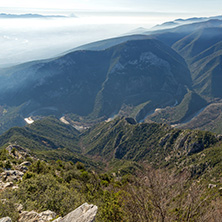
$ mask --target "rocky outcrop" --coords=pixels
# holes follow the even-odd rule
[[[174,152],[177,156],[178,154],[182,155],[190,155],[194,153],[197,153],[209,147],[219,141],[217,137],[213,134],[206,132],[199,131],[181,130],[174,130],[171,128],[167,134],[160,138],[159,142],[159,146],[163,147],[165,149],[170,148],[168,147],[173,148]]]
[[[5,170],[4,172],[0,174],[0,178],[4,181],[9,182],[17,181],[21,180],[24,174],[24,173],[18,170]]]
[[[57,222],[93,222],[97,213],[98,207],[92,204],[85,203],[73,211],[69,213],[69,214],[62,218],[59,218],[53,221]]]
[[[0,221],[1,222],[12,222],[12,221],[10,217],[3,217],[5,218],[1,218]]]
[[[216,188],[218,186],[215,184],[210,184],[209,183],[208,188],[213,189],[211,188]]]
[[[27,212],[29,211],[23,211],[20,215],[19,222],[47,222],[55,218],[56,217],[56,213],[49,210],[39,213],[36,213],[38,212],[33,211]]]
[[[13,167],[16,169],[24,173],[28,170],[28,166],[32,165],[31,164],[29,161],[25,161],[19,165]]]
[[[13,183],[11,182],[7,182],[5,183],[0,180],[0,190],[3,190],[10,187],[12,188],[13,187]]]
[[[28,157],[31,157],[30,152],[29,150],[22,147],[18,145],[12,144],[14,145],[10,144],[12,145],[9,145],[6,149],[13,158],[18,159],[24,159]]]
[[[84,203],[79,207],[65,216],[64,218],[60,217],[52,221],[57,222],[93,222],[97,213],[98,207],[94,205],[86,203]],[[38,213],[34,211],[27,212],[29,211],[23,211],[20,213],[19,222],[48,222],[55,218],[56,218],[56,213],[49,210],[39,213]]]

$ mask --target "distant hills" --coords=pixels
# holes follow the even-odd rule
[[[188,24],[203,22],[208,21],[213,19],[217,19],[222,20],[222,16],[218,15],[220,16],[203,17],[196,17],[185,19],[176,19],[173,21],[165,22],[161,24],[157,25],[152,28],[152,30],[165,29],[172,28],[183,25]]]
[[[12,14],[0,13],[0,19],[13,19],[11,18],[15,19],[22,18],[28,19],[33,18],[66,18],[66,16],[58,15],[49,15],[33,14]],[[74,16],[75,15],[71,16],[74,17]]]

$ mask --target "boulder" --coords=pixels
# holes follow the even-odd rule
[[[3,217],[5,218],[1,218],[0,221],[1,222],[12,222],[12,221],[10,217]]]
[[[3,190],[7,189],[5,188],[18,189],[19,188],[17,184],[15,184],[12,182],[3,182],[0,178],[0,191]]]
[[[21,213],[23,209],[23,205],[21,204],[15,203],[16,210],[20,213]]]
[[[46,211],[45,211],[41,213],[39,213],[39,217],[43,220],[49,221],[50,220],[51,220],[56,217],[56,213],[52,211],[48,210]]]
[[[4,183],[5,182],[0,181],[0,190],[3,190],[9,187],[13,188],[11,187],[13,187],[13,183],[12,182],[8,182]]]
[[[31,212],[26,211],[22,211],[22,213],[20,215],[19,222],[28,222],[28,221],[32,222],[36,221],[37,218],[38,220],[38,213],[34,211],[29,211]]]
[[[19,165],[22,166],[30,166],[31,164],[32,163],[28,161],[24,161],[24,162]]]
[[[209,188],[211,189],[217,187],[217,185],[215,184],[209,184],[208,187]]]
[[[54,220],[52,221],[55,222],[60,222],[62,219],[62,217],[60,217]]]
[[[68,214],[64,217],[60,219],[59,217],[56,222],[93,222],[97,213],[98,207],[92,204],[85,203],[73,211]]]
[[[23,211],[20,215],[19,222],[47,222],[55,218],[56,217],[56,213],[49,210],[45,211],[41,213],[38,213],[34,211],[29,211],[31,212],[25,211]]]

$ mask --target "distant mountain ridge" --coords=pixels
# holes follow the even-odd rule
[[[70,114],[69,118],[79,119],[83,122],[95,121],[97,119],[101,121],[117,115],[124,115],[132,117],[140,121],[147,119],[172,124],[181,124],[189,120],[209,104],[217,102],[222,96],[220,87],[222,79],[221,74],[221,65],[222,19],[213,19],[183,25],[173,28],[146,32],[146,35],[130,35],[91,43],[71,50],[56,58],[28,63],[0,70],[0,91],[1,95],[0,104],[3,107],[20,107],[18,113],[14,114],[16,124],[20,122],[23,117],[54,114],[59,117]],[[2,118],[6,117],[13,124],[12,111],[3,113]],[[3,123],[2,131],[6,129]],[[199,20],[195,18],[188,21]]]
[[[123,104],[131,104],[135,106],[150,100],[155,104],[161,101],[164,103],[175,103],[175,100],[181,100],[186,92],[186,87],[191,87],[191,79],[189,71],[183,59],[174,51],[169,47],[154,39],[149,39],[145,40],[139,40],[129,41],[101,51],[78,51],[50,60],[40,61],[33,62],[2,70],[0,81],[6,83],[1,85],[0,90],[2,96],[0,100],[1,104],[5,104],[11,106],[18,106],[25,103],[24,110],[25,115],[38,114],[43,109],[47,110],[48,114],[54,114],[54,110],[60,115],[63,113],[72,112],[81,115],[90,115],[94,118],[104,116],[107,118],[114,113],[118,113]]]
[[[150,30],[153,30],[164,29],[177,27],[178,26],[189,24],[202,22],[206,22],[206,21],[215,19],[222,20],[222,15],[217,15],[219,16],[203,17],[196,17],[185,19],[176,19],[172,21],[166,22],[163,23],[155,26]]]
[[[28,13],[30,14],[14,14],[0,13],[0,19],[10,19],[14,18],[12,19],[25,18],[29,19],[32,18],[65,18],[68,16],[56,15],[48,15],[34,14]]]

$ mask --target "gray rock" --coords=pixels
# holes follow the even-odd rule
[[[15,166],[16,169],[24,173],[28,170],[28,166],[32,165],[31,164],[31,162],[27,161],[25,161],[19,165]]]
[[[27,212],[29,211],[23,211],[20,215],[19,222],[47,222],[55,218],[56,217],[56,213],[49,210],[39,213],[36,213],[38,212],[33,211]]]
[[[6,149],[13,158],[20,159],[25,159],[25,158],[30,156],[29,151],[29,150],[24,148],[20,146],[15,144],[10,144],[12,145],[9,145]],[[14,148],[15,150],[15,152],[11,152],[13,151]]]
[[[44,220],[48,221],[51,220],[56,217],[56,213],[52,211],[49,210],[39,213],[39,217],[43,220]]]
[[[217,185],[215,184],[209,184],[208,187],[209,188],[211,189],[217,187]]]
[[[33,222],[37,220],[38,218],[38,213],[34,211],[29,211],[31,212],[25,211],[23,211],[20,215],[19,222],[29,222],[27,221]]]
[[[23,205],[21,204],[16,203],[15,205],[16,209],[19,213],[21,213],[23,209]]]
[[[8,182],[4,183],[5,182],[0,181],[0,190],[3,190],[9,187],[13,187],[13,183],[12,182]]]
[[[19,165],[22,166],[30,166],[31,164],[32,163],[28,161],[24,161],[24,162]]]
[[[1,177],[4,181],[9,182],[13,181],[17,181],[21,180],[24,174],[24,173],[18,170],[5,170],[2,174],[1,172],[0,179]]]
[[[85,203],[73,211],[71,212],[63,218],[57,221],[58,222],[93,222],[97,213],[98,207],[94,205],[90,204],[90,205],[87,203]]]
[[[24,173],[29,169],[27,167],[23,165],[24,166],[19,165],[14,167],[16,168],[16,169]]]
[[[3,217],[5,218],[1,218],[0,221],[1,222],[12,222],[12,221],[10,217]]]
[[[60,217],[54,220],[52,221],[55,222],[60,222],[62,219],[62,217]]]

